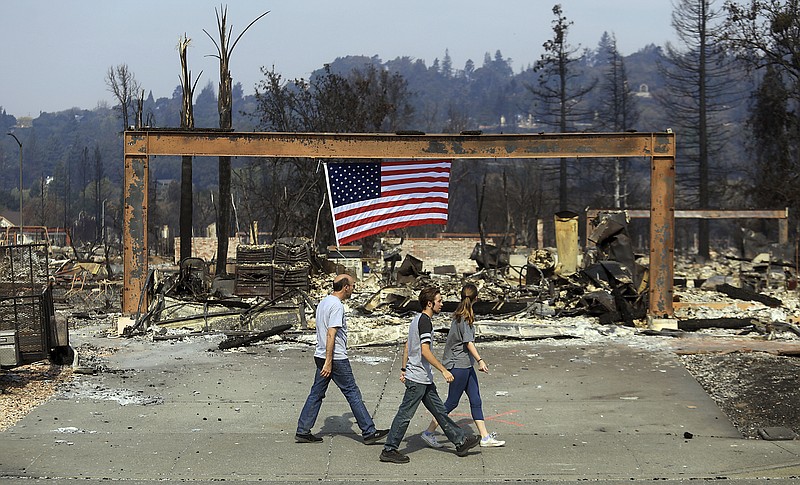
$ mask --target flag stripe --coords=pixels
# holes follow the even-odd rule
[[[426,192],[417,190],[412,192],[404,191],[404,193],[349,204],[341,205],[333,209],[333,214],[335,215],[343,212],[360,209],[368,211],[371,207],[383,204],[395,203],[399,205],[406,203],[417,203],[421,201],[430,200],[442,202],[447,202],[447,193],[442,191],[432,192]]]
[[[410,175],[415,177],[419,175],[419,170],[414,168],[407,168],[409,169],[397,170],[382,170],[382,181],[390,180],[396,178],[405,178]],[[442,168],[443,169],[428,169],[425,173],[430,176],[445,179],[449,179],[450,170]]]
[[[402,195],[409,196],[415,194],[419,194],[424,196],[433,197],[440,196],[447,197],[447,186],[441,186],[441,184],[428,184],[420,186],[416,184],[406,184],[404,185],[396,186],[389,189],[384,189],[382,192],[385,197],[401,196]]]
[[[338,210],[334,213],[334,217],[337,223],[340,223],[347,218],[358,217],[370,217],[376,213],[389,213],[405,207],[410,207],[414,208],[419,207],[430,207],[435,208],[442,207],[447,208],[448,202],[447,197],[423,197],[404,200],[399,200],[377,201],[367,206],[352,208],[345,210]]]
[[[396,214],[405,211],[415,211],[422,213],[429,210],[435,213],[446,213],[447,207],[447,203],[423,203],[421,204],[411,204],[406,206],[381,208],[360,213],[337,216],[335,221],[337,225],[346,225],[363,220],[378,217],[391,217]]]
[[[395,169],[398,167],[405,167],[410,166],[422,168],[445,167],[449,169],[451,165],[451,160],[390,160],[381,162],[381,166],[383,170],[390,170]]]
[[[382,177],[381,186],[383,188],[399,185],[409,184],[410,183],[425,187],[431,184],[436,184],[436,186],[447,187],[448,185],[449,176],[441,177],[424,176],[411,179],[407,177]]]
[[[422,207],[414,209],[396,210],[389,211],[385,213],[378,213],[369,217],[360,217],[356,220],[348,222],[341,221],[338,225],[341,232],[361,226],[372,225],[386,223],[386,221],[392,221],[401,219],[407,216],[414,216],[424,214],[433,217],[437,214],[441,214],[440,218],[447,220],[447,206],[443,207]]]
[[[374,234],[404,227],[428,224],[446,224],[448,213],[448,195],[451,160],[404,160],[397,161],[346,163],[333,163],[324,165],[337,243],[341,245]]]
[[[399,221],[392,222],[386,221],[382,225],[368,226],[363,226],[358,230],[347,231],[339,234],[338,243],[340,246],[367,236],[405,227],[434,224],[442,225],[446,224],[446,219],[421,219],[414,217],[410,217]]]

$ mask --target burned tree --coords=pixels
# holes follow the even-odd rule
[[[561,133],[575,130],[575,122],[590,120],[591,113],[582,107],[580,100],[594,88],[595,83],[585,86],[576,85],[577,75],[574,65],[579,59],[576,55],[578,48],[574,48],[567,42],[567,35],[572,22],[567,20],[560,5],[555,5],[552,10],[556,18],[552,23],[554,37],[543,44],[545,52],[535,64],[534,71],[538,73],[538,84],[526,86],[536,101],[535,111],[537,119],[548,126],[554,127]],[[566,210],[568,203],[568,159],[562,158],[559,165],[559,210]]]
[[[722,48],[721,12],[713,8],[713,0],[680,0],[675,3],[671,22],[681,44],[680,47],[667,43],[665,61],[658,68],[665,78],[666,86],[664,93],[656,96],[659,104],[672,113],[673,128],[680,130],[683,155],[687,163],[682,164],[688,171],[678,176],[685,181],[683,194],[689,194],[684,203],[701,209],[712,209],[711,184],[715,170],[722,172],[722,151],[726,141],[725,114],[736,98],[731,96],[732,77],[736,74],[731,63],[732,59]],[[700,219],[698,229],[698,253],[705,258],[709,258],[709,223],[707,219]]]
[[[218,42],[204,29],[205,34],[212,40],[218,52],[212,57],[218,57],[219,63],[220,81],[218,98],[219,128],[225,130],[232,130],[232,93],[233,85],[230,70],[230,58],[238,42],[252,25],[270,12],[265,12],[252,21],[231,44],[231,32],[227,23],[227,7],[221,7],[219,11],[215,9],[218,29]],[[219,156],[219,205],[217,221],[217,236],[218,244],[216,274],[222,276],[227,274],[226,266],[228,249],[228,239],[231,210],[231,156]]]
[[[123,121],[123,128],[128,130],[131,110],[134,110],[134,101],[141,87],[133,73],[126,64],[109,67],[105,79],[108,90],[112,93],[119,104],[114,108],[119,110]]]
[[[180,241],[180,259],[182,260],[191,256],[192,252],[192,224],[193,198],[192,175],[192,155],[183,155],[181,165],[181,189],[179,229]],[[188,68],[188,48],[191,41],[185,33],[179,41],[178,47],[181,65],[181,89],[182,95],[181,118],[181,128],[188,129],[194,128],[193,98],[197,82],[197,78],[193,84],[191,72]]]
[[[412,111],[407,83],[401,75],[378,70],[373,66],[366,65],[363,69],[355,69],[347,76],[332,73],[328,67],[310,80],[301,79],[285,82],[278,73],[261,68],[265,75],[256,90],[257,110],[260,129],[267,131],[298,132],[389,132],[403,129],[410,119]],[[242,173],[241,182],[248,196],[247,205],[251,211],[267,215],[269,226],[274,238],[299,234],[331,234],[329,219],[321,216],[325,201],[326,186],[321,168],[313,159],[270,159],[267,166],[262,162],[247,167]]]
[[[798,142],[800,130],[800,121],[797,116],[800,99],[800,2],[771,0],[726,1],[726,19],[723,39],[727,47],[734,51],[747,67],[761,73],[761,83],[754,94],[749,121],[753,134],[753,140],[749,148],[755,157],[753,197],[756,203],[763,207],[789,207],[792,219],[797,220],[797,210],[800,206],[800,199],[797,195],[797,177],[800,160]]]

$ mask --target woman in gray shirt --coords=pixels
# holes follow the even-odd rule
[[[454,380],[449,383],[448,397],[445,402],[445,409],[448,414],[457,407],[462,394],[466,393],[470,402],[471,414],[477,428],[482,438],[480,443],[481,447],[497,447],[505,445],[505,441],[498,440],[496,434],[487,431],[482,410],[482,402],[476,373],[474,367],[474,362],[478,362],[478,369],[488,374],[488,365],[480,356],[474,342],[475,333],[473,324],[475,319],[472,305],[477,300],[478,292],[477,287],[473,284],[466,284],[461,290],[460,296],[461,300],[453,315],[453,321],[450,328],[441,363],[454,375]],[[433,419],[427,430],[422,433],[422,439],[431,447],[438,448],[442,446],[433,433],[438,426],[437,421]]]

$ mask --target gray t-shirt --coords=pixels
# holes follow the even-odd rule
[[[334,348],[333,359],[338,360],[347,359],[347,327],[343,303],[339,298],[333,295],[329,295],[321,301],[317,307],[316,316],[316,330],[317,340],[314,356],[325,359],[326,355],[327,332],[329,328],[338,327],[334,342]]]
[[[427,343],[432,346],[432,323],[430,317],[424,313],[420,313],[413,318],[409,327],[408,346],[408,358],[405,377],[411,381],[422,384],[433,384],[433,376],[430,363],[422,356],[421,347],[422,343]]]
[[[449,369],[458,368],[468,368],[473,366],[474,360],[467,348],[468,342],[474,342],[475,334],[474,326],[470,326],[467,320],[458,318],[452,322],[448,335],[443,355],[442,362],[445,368]]]

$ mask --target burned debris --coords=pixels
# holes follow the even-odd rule
[[[634,252],[625,211],[596,211],[587,227],[586,248],[579,248],[577,213],[556,213],[557,247],[527,250],[512,246],[507,237],[477,238],[459,256],[462,262],[437,259],[426,261],[426,253],[414,251],[411,239],[383,238],[367,254],[360,246],[328,248],[327,253],[318,253],[310,239],[298,237],[280,239],[271,244],[238,245],[231,277],[214,278],[211,263],[194,256],[176,264],[152,267],[136,315],[118,318],[117,332],[123,336],[150,335],[157,340],[180,339],[187,335],[224,334],[226,339],[220,348],[254,345],[277,336],[301,341],[310,334],[316,303],[328,292],[331,274],[348,272],[359,280],[359,290],[350,303],[355,324],[367,330],[355,339],[361,345],[389,343],[403,338],[397,328],[408,313],[419,311],[416,294],[423,287],[434,284],[443,290],[445,314],[456,308],[458,291],[466,281],[479,286],[482,298],[474,307],[485,337],[510,338],[560,334],[564,332],[530,331],[537,326],[552,326],[557,319],[582,318],[595,324],[624,326],[643,333],[647,324],[648,258]],[[800,330],[789,317],[794,305],[764,291],[782,284],[786,289],[798,278],[784,250],[777,255],[758,253],[751,259],[726,254],[701,265],[679,259],[675,279],[676,325],[670,335],[713,328],[769,336],[785,333],[797,336]],[[52,261],[50,283],[59,302],[80,302],[68,317],[74,321],[110,312],[121,282],[110,279],[102,262]],[[757,314],[730,314],[724,305],[734,308],[761,308]],[[750,245],[750,251],[771,247]],[[657,329],[646,333],[667,334]]]
[[[375,329],[395,326],[408,313],[419,311],[416,295],[421,287],[439,285],[445,298],[443,312],[455,309],[458,290],[467,281],[479,286],[483,298],[474,308],[488,335],[501,322],[513,322],[514,327],[551,324],[558,318],[587,318],[601,325],[619,325],[643,331],[647,324],[648,259],[634,252],[625,211],[603,211],[596,213],[587,236],[588,248],[579,250],[576,213],[557,213],[558,247],[537,249],[523,254],[500,238],[474,242],[468,258],[474,265],[471,271],[457,270],[455,265],[430,264],[413,251],[404,251],[403,239],[386,238],[377,243],[370,257],[358,246],[327,249],[327,253],[317,253],[310,240],[303,238],[284,238],[272,244],[238,246],[233,280],[211,279],[206,262],[193,258],[182,261],[176,270],[155,270],[147,287],[148,308],[140,312],[123,334],[132,336],[151,329],[157,338],[174,338],[170,334],[185,335],[220,332],[228,336],[222,347],[252,345],[277,335],[301,340],[312,323],[316,303],[327,293],[331,274],[349,272],[359,280],[359,293],[352,298],[353,319],[369,331],[355,339],[361,344],[389,343],[403,337],[401,333]],[[767,321],[763,318],[722,315],[696,315],[691,308],[678,314],[675,330],[686,331],[715,328],[774,335],[777,330],[794,333],[791,322]],[[716,280],[713,274],[705,278],[675,278],[678,285],[694,280],[719,299],[741,299],[771,308],[781,308],[780,299],[743,287],[733,286],[725,274],[711,289],[705,284]],[[532,335],[526,331],[517,331],[517,335]],[[508,338],[506,329],[499,334]]]
[[[52,283],[49,272],[47,245],[42,244],[0,246],[0,366],[11,367],[47,359],[56,364],[71,364],[73,356],[69,343],[68,327],[64,321],[56,318],[54,307]]]
[[[358,290],[348,302],[351,347],[399,343],[406,337],[409,312],[419,311],[415,295],[428,284],[440,287],[445,298],[444,313],[435,324],[437,338],[441,338],[449,325],[447,312],[454,310],[459,289],[467,281],[479,286],[481,298],[475,305],[477,338],[503,340],[625,338],[667,347],[686,358],[703,353],[743,353],[764,352],[783,357],[800,355],[800,328],[797,324],[796,272],[792,263],[760,252],[749,260],[732,251],[701,263],[687,256],[677,257],[675,285],[676,330],[648,330],[645,315],[648,281],[648,259],[633,250],[624,213],[598,216],[587,247],[576,254],[574,265],[563,265],[561,248],[519,249],[498,238],[450,247],[445,239],[433,242],[434,252],[425,253],[411,240],[385,239],[369,254],[356,247],[318,253],[308,239],[291,238],[260,245],[239,245],[234,268],[227,279],[213,277],[213,262],[191,257],[176,264],[153,265],[139,313],[129,318],[117,316],[109,305],[121,283],[94,266],[70,260],[48,263],[57,316],[74,326],[84,321],[108,318],[119,335],[142,340],[167,341],[171,348],[189,350],[188,342],[213,341],[213,351],[255,353],[254,345],[273,349],[276,343],[310,345],[313,340],[314,306],[329,291],[333,273],[349,272],[358,278]],[[80,359],[73,372],[94,375],[104,372],[101,364],[87,359],[88,350],[78,348]],[[708,335],[731,337],[723,339],[705,339]],[[761,426],[782,423],[774,419]]]
[[[254,345],[276,338],[300,341],[308,340],[316,304],[328,291],[332,274],[348,272],[359,280],[359,290],[351,302],[355,345],[391,343],[403,339],[402,325],[407,314],[419,310],[415,294],[428,284],[440,287],[445,298],[443,310],[446,314],[456,308],[458,291],[466,281],[477,284],[483,297],[475,306],[482,338],[541,338],[565,335],[553,329],[556,319],[576,318],[602,325],[624,326],[645,334],[672,335],[712,328],[765,335],[781,332],[795,333],[794,323],[775,320],[775,313],[756,316],[698,313],[698,308],[686,307],[677,313],[675,332],[647,331],[648,260],[633,250],[625,211],[597,212],[587,236],[589,247],[579,250],[576,214],[562,212],[555,217],[561,222],[559,247],[521,251],[498,238],[476,242],[460,257],[473,263],[473,267],[425,260],[422,253],[404,249],[404,239],[386,238],[377,243],[369,256],[358,246],[327,249],[327,253],[318,253],[308,238],[285,238],[266,245],[238,245],[232,278],[212,278],[208,262],[198,258],[186,258],[175,267],[167,266],[151,270],[142,307],[130,321],[120,318],[120,332],[126,336],[152,334],[152,339],[179,339],[188,335],[225,334],[220,349]],[[675,282],[681,288],[695,282],[706,289],[683,288],[675,301],[695,299],[697,295],[687,293],[702,291],[707,298],[728,300],[734,298],[776,309],[783,308],[780,299],[738,286],[729,273],[741,274],[750,262],[729,260],[729,267],[718,268],[719,275],[682,276],[688,270],[682,269]]]

